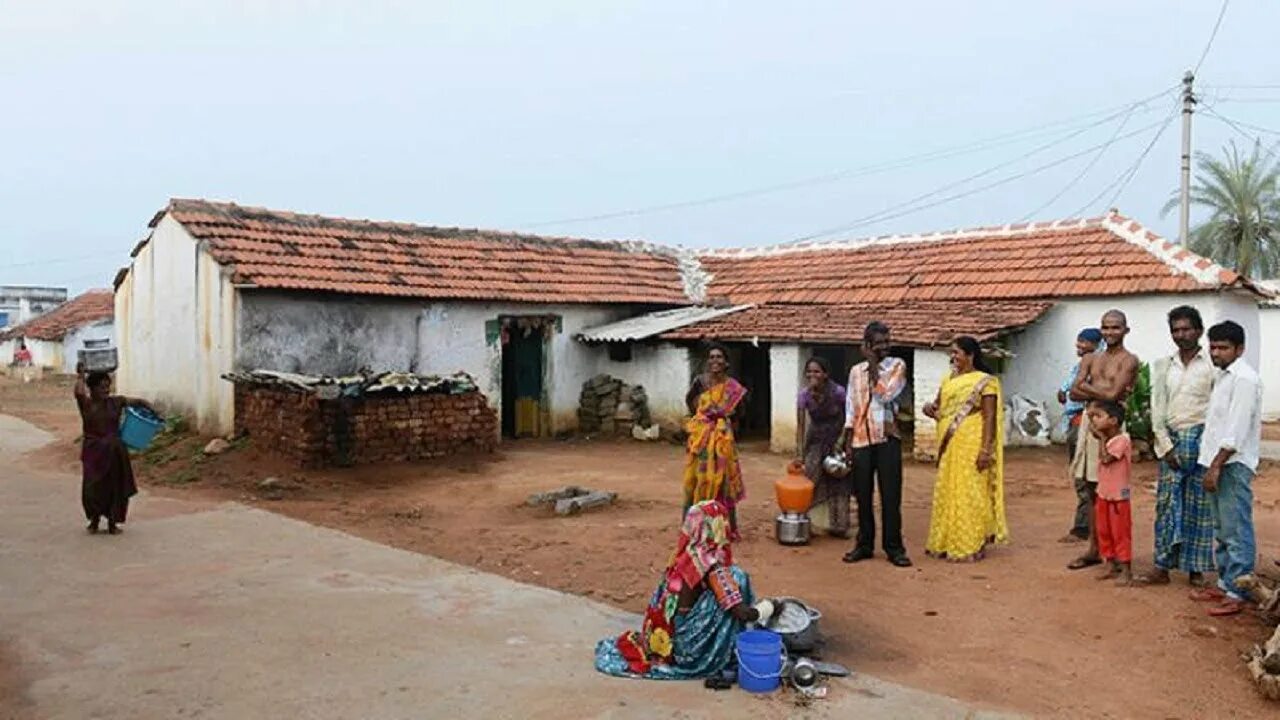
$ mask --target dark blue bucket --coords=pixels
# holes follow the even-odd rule
[[[766,630],[745,630],[738,635],[736,641],[736,652],[738,663],[738,683],[743,690],[754,693],[768,693],[776,690],[780,687],[784,652],[782,638],[778,633]]]

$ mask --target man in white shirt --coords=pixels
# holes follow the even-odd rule
[[[1204,470],[1198,465],[1209,402],[1217,372],[1201,342],[1204,328],[1200,313],[1191,306],[1181,306],[1169,311],[1168,320],[1171,337],[1178,351],[1156,361],[1151,370],[1151,414],[1155,453],[1160,459],[1154,530],[1154,571],[1140,579],[1151,584],[1169,584],[1171,570],[1187,572],[1192,586],[1202,587],[1205,572],[1213,571],[1213,516],[1210,502],[1202,483]]]
[[[1236,585],[1237,579],[1254,571],[1256,549],[1252,513],[1252,482],[1258,465],[1261,434],[1261,384],[1257,372],[1244,360],[1245,334],[1242,326],[1227,320],[1209,329],[1210,358],[1220,372],[1210,398],[1199,461],[1205,469],[1203,484],[1209,496],[1216,527],[1215,557],[1218,571],[1218,587],[1192,591],[1191,598],[1202,601],[1219,602],[1207,612],[1212,616],[1234,615],[1244,609],[1248,593]]]

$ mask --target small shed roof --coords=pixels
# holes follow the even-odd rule
[[[752,304],[721,307],[692,306],[654,312],[583,330],[577,335],[578,339],[587,342],[620,342],[642,340],[697,323],[715,319],[751,308]]]

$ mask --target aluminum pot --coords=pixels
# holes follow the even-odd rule
[[[775,520],[775,532],[777,541],[784,545],[803,545],[808,543],[811,537],[811,523],[808,515],[792,513],[780,513]]]
[[[780,597],[776,600],[785,603],[784,609],[778,612],[768,623],[769,628],[780,635],[788,652],[800,654],[812,652],[816,647],[819,636],[819,621],[823,614],[795,597]]]
[[[851,471],[851,465],[848,458],[844,453],[838,451],[832,453],[822,460],[822,464],[823,470],[829,475],[833,477],[840,478],[846,477]]]

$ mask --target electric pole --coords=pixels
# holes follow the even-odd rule
[[[1191,124],[1195,101],[1193,90],[1194,74],[1188,70],[1183,77],[1181,158],[1180,177],[1180,210],[1178,243],[1185,247],[1188,241],[1190,212],[1191,139]]]

